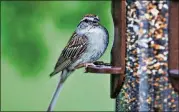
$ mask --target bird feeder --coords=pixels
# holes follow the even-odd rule
[[[112,15],[114,23],[114,41],[113,46],[111,52],[111,63],[99,62],[93,63],[97,66],[89,66],[86,68],[86,72],[97,73],[102,73],[111,74],[111,98],[116,98],[116,111],[132,111],[130,110],[139,111],[179,111],[179,44],[179,1],[156,1],[152,0],[148,1],[122,0],[112,0]]]

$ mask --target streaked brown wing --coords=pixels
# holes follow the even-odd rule
[[[69,41],[67,45],[62,52],[61,56],[59,57],[58,62],[57,62],[55,67],[55,71],[58,72],[62,71],[63,69],[67,67],[72,63],[84,52],[87,47],[87,37],[85,35],[81,36],[79,36],[79,35],[75,33],[71,36],[73,36]]]

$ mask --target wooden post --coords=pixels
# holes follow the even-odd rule
[[[178,83],[179,79],[179,1],[170,1],[170,5],[169,20],[169,65],[170,79],[174,88],[175,88],[175,90],[179,92],[179,81]],[[178,77],[177,75],[178,73]]]
[[[125,0],[112,0],[112,13],[114,24],[114,38],[113,45],[111,53],[111,65],[117,67],[121,67],[123,71],[124,72],[125,70],[125,60],[126,44],[125,39],[126,41],[126,9]],[[120,90],[122,84],[124,80],[124,73],[123,74],[119,75],[120,74],[112,74],[111,77],[111,98],[116,98]]]

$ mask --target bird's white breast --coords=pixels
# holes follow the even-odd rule
[[[107,35],[106,34],[102,29],[97,27],[97,28],[90,29],[85,35],[88,37],[89,43],[95,45],[93,46],[100,47],[98,46],[103,45]]]
[[[103,28],[99,27],[90,27],[76,31],[77,33],[77,34],[81,35],[85,35],[88,39],[88,45],[86,51],[82,54],[81,58],[74,63],[73,66],[78,65],[80,63],[94,62],[95,61],[101,57],[101,56],[104,52],[107,46],[108,40],[108,35]]]
[[[88,43],[89,45],[86,52],[92,53],[90,54],[84,55],[86,56],[85,58],[89,59],[94,57],[98,58],[102,55],[96,56],[101,53],[101,55],[104,51],[106,47],[105,48],[107,40],[107,35],[105,31],[101,28],[99,27],[94,27],[96,28],[92,27],[94,28],[90,28],[85,34],[88,39]]]

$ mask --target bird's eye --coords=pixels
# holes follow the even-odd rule
[[[95,23],[99,21],[99,19],[98,18],[94,18],[94,21]]]
[[[87,18],[86,20],[85,18],[84,22],[88,22]]]

